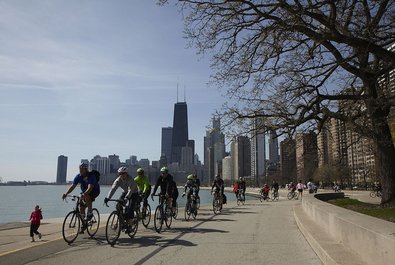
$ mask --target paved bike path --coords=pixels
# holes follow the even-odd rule
[[[314,265],[322,264],[297,227],[293,214],[293,206],[300,201],[290,201],[283,197],[277,202],[267,202],[261,203],[258,199],[247,200],[245,205],[237,206],[234,198],[228,197],[229,201],[220,215],[214,215],[209,205],[202,206],[198,214],[197,219],[189,222],[180,220],[183,216],[183,211],[179,210],[179,219],[174,221],[171,228],[159,234],[154,231],[152,220],[148,230],[140,225],[135,238],[130,240],[124,233],[113,248],[107,244],[104,234],[104,229],[99,230],[96,239],[78,238],[76,242],[69,247],[61,238],[60,232],[61,222],[56,225],[42,226],[42,232],[47,234],[43,239],[60,238],[49,243],[36,243],[36,247],[17,252],[19,257],[11,264],[82,264],[87,262],[97,264],[211,264],[234,264],[238,263],[249,264],[295,264]],[[24,228],[25,244],[29,243],[28,228]],[[0,264],[7,264],[5,258],[10,255],[0,256]],[[49,232],[51,226],[54,233]],[[106,218],[102,218],[102,225]]]

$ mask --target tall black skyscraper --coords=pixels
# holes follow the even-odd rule
[[[67,169],[67,163],[68,159],[67,156],[61,155],[58,157],[57,172],[57,177],[56,182],[57,184],[61,184],[66,183]]]
[[[174,105],[173,127],[172,140],[171,162],[176,162],[181,163],[181,148],[187,146],[188,138],[188,123],[187,110],[187,106],[186,102],[179,102]]]

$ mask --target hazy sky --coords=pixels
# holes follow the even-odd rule
[[[35,1],[1,0],[0,5],[0,176],[4,181],[17,180],[37,180],[56,181],[57,156],[62,154],[68,156],[68,181],[77,174],[80,159],[90,159],[96,155],[106,156],[117,153],[123,162],[131,155],[152,160],[160,160],[161,127],[172,126],[174,104],[177,100],[177,83],[180,89],[179,101],[183,101],[185,87],[189,124],[189,138],[195,140],[196,151],[203,161],[203,137],[215,109],[221,105],[223,100],[216,88],[207,85],[210,73],[209,58],[196,55],[196,50],[187,47],[188,41],[183,38],[183,21],[177,7],[170,5],[163,7],[157,6],[155,0],[114,1],[94,0],[76,1],[39,0]]]

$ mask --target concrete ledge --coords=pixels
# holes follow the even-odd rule
[[[325,198],[345,196],[341,193],[327,193],[326,195],[322,194],[303,196],[302,206],[303,210],[319,228],[319,229],[327,234],[334,242],[342,244],[346,248],[357,254],[367,264],[377,264],[390,265],[394,264],[395,258],[395,224],[393,223],[338,207],[317,199],[316,197]],[[335,263],[326,263],[329,264],[337,264]]]
[[[358,255],[345,247],[342,243],[337,242],[326,233],[322,229],[319,225],[315,223],[312,219],[307,216],[303,210],[301,204],[294,206],[294,214],[296,222],[299,228],[306,239],[317,255],[325,265],[367,265]]]

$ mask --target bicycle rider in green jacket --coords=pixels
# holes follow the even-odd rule
[[[138,187],[139,193],[142,194],[143,194],[143,201],[144,209],[148,203],[147,197],[148,198],[151,192],[151,186],[147,176],[144,175],[144,169],[142,168],[138,168],[137,170],[137,174],[138,174],[134,179]]]

